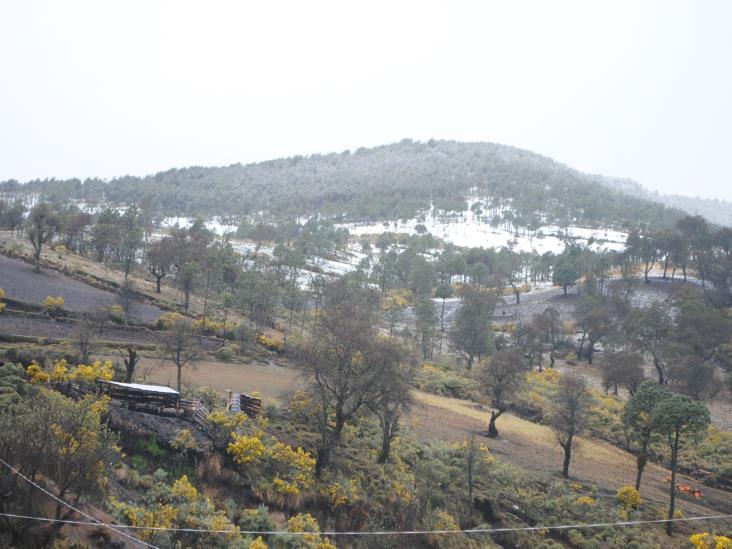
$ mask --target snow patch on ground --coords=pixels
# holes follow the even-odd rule
[[[419,216],[406,220],[370,223],[351,223],[337,225],[348,229],[352,236],[376,235],[389,231],[397,233],[417,234],[416,226],[421,224],[433,235],[445,241],[463,247],[511,247],[516,251],[530,252],[535,251],[540,254],[547,252],[560,253],[564,250],[566,239],[587,243],[591,237],[594,241],[591,248],[598,250],[605,249],[618,251],[623,249],[627,234],[620,231],[573,226],[562,228],[555,225],[544,225],[534,232],[524,228],[508,229],[506,225],[491,224],[492,218],[478,208],[482,202],[475,197],[468,200],[468,209],[463,212],[445,212],[437,210],[433,207]]]
[[[225,223],[222,218],[216,216],[204,222],[205,227],[216,234],[222,236],[227,233],[236,232],[239,226]],[[189,228],[195,220],[194,218],[184,217],[167,217],[162,220],[161,225],[162,228],[169,228],[177,225],[179,228]]]

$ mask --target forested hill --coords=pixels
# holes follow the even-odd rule
[[[636,225],[642,222],[657,227],[672,225],[682,214],[680,210],[666,208],[657,202],[624,193],[607,185],[606,178],[584,174],[540,155],[513,147],[489,143],[467,143],[431,140],[425,143],[404,140],[396,144],[323,155],[299,156],[251,164],[212,168],[198,167],[175,169],[144,177],[120,177],[108,182],[100,180],[38,180],[27,183],[27,190],[65,201],[71,198],[90,203],[127,204],[135,201],[165,215],[243,215],[265,210],[277,216],[298,216],[319,212],[325,215],[344,216],[352,220],[381,220],[410,217],[433,204],[437,209],[460,210],[467,207],[466,197],[478,194],[487,207],[510,217],[514,225],[532,227],[549,223],[612,226]],[[0,183],[0,191],[18,189],[17,182]]]

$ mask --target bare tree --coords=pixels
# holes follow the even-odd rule
[[[41,202],[31,209],[26,220],[26,229],[28,237],[34,249],[34,272],[40,273],[40,259],[43,246],[47,241],[51,240],[56,231],[55,213],[49,203]]]
[[[96,341],[96,336],[98,331],[96,319],[93,316],[84,314],[77,324],[74,333],[74,341],[79,352],[79,362],[86,365],[89,361],[91,351]]]
[[[168,275],[175,259],[175,244],[172,238],[168,237],[155,242],[150,245],[146,256],[148,272],[156,279],[156,293],[161,294],[161,282],[164,277]]]
[[[191,320],[187,319],[182,319],[175,323],[162,337],[162,342],[166,353],[170,360],[176,365],[177,371],[177,390],[181,392],[182,382],[182,370],[184,366],[197,360],[200,353],[196,340],[193,335],[193,324]]]
[[[415,372],[415,361],[407,361],[407,356],[402,348],[390,340],[379,340],[373,349],[371,354],[376,362],[381,362],[382,375],[377,379],[374,389],[376,396],[367,403],[370,410],[377,416],[382,434],[381,449],[376,463],[385,463],[389,460],[391,443],[399,433],[400,421],[403,415],[410,407],[412,403],[411,393]]]
[[[124,312],[125,318],[125,324],[127,324],[134,302],[135,287],[131,280],[127,279],[123,283],[119,290],[118,297],[119,303]]]
[[[134,348],[128,347],[126,351],[127,352],[127,356],[122,355],[126,370],[125,380],[126,384],[132,382],[134,376],[134,372],[140,358],[137,352]]]
[[[630,351],[622,351],[613,352],[609,351],[604,358],[602,362],[602,369],[603,387],[607,393],[611,388],[617,396],[619,386],[624,386],[632,396],[638,388],[645,380],[645,375],[643,369],[643,358],[640,354]]]
[[[589,398],[586,382],[584,378],[574,374],[565,374],[560,378],[551,421],[552,426],[555,431],[558,441],[564,452],[563,468],[562,473],[565,478],[569,478],[569,469],[574,438],[583,431],[585,420],[585,413]]]
[[[472,506],[473,496],[475,471],[480,451],[480,446],[473,433],[470,438],[466,443],[465,454],[467,478],[468,490],[468,501]]]
[[[516,349],[502,349],[490,358],[483,361],[477,373],[477,379],[481,391],[490,397],[493,408],[488,427],[488,437],[497,437],[499,433],[496,427],[496,421],[508,408],[508,400],[521,389],[526,367],[522,353]]]
[[[550,367],[553,367],[555,363],[555,354],[560,344],[561,328],[561,321],[559,313],[555,308],[549,306],[544,309],[544,311],[535,315],[532,320],[532,324],[543,334],[543,339],[549,343],[549,351]],[[538,368],[541,370],[541,363]]]
[[[320,437],[317,447],[316,474],[320,474],[329,462],[332,450],[340,444],[344,427],[375,396],[374,389],[383,372],[384,364],[371,349],[376,338],[376,312],[379,297],[369,289],[358,286],[345,279],[340,279],[325,288],[323,308],[311,341],[300,346],[295,352],[296,361],[309,383],[317,409],[315,416]]]
[[[479,359],[490,351],[491,338],[490,321],[498,299],[494,294],[475,288],[465,286],[462,293],[463,303],[456,313],[454,324],[449,334],[453,346],[466,360],[467,369],[471,370],[475,358]]]

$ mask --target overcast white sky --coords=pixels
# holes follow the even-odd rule
[[[139,1],[109,2],[1,0],[0,11],[0,179],[48,177],[139,175],[190,165],[220,165],[383,144],[410,137],[500,142],[536,151],[584,171],[631,178],[660,191],[732,199],[732,1],[535,1],[351,2]]]

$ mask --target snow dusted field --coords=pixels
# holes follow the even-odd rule
[[[432,235],[461,247],[505,247],[512,246],[515,251],[529,252],[534,251],[540,254],[547,252],[561,253],[565,246],[565,240],[569,239],[585,243],[592,237],[595,241],[592,246],[595,250],[623,250],[627,234],[622,232],[608,229],[595,229],[573,226],[564,229],[553,225],[544,226],[534,232],[522,228],[515,231],[493,226],[484,212],[477,212],[472,209],[473,205],[480,201],[476,198],[468,200],[468,209],[463,212],[440,212],[432,208],[420,216],[407,220],[362,224],[356,223],[338,225],[349,230],[350,234],[355,236],[370,235],[377,235],[387,231],[398,233],[417,234],[416,226],[422,224]]]
[[[220,217],[215,217],[204,222],[205,227],[209,230],[222,237],[225,233],[236,232],[238,226],[224,223]],[[176,226],[176,225],[181,228],[189,228],[193,223],[194,219],[187,217],[167,217],[162,220],[161,227],[164,228],[168,228]]]

